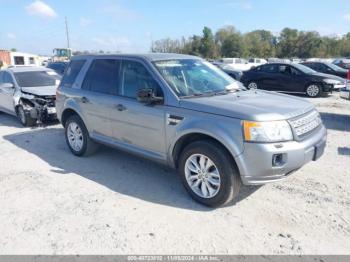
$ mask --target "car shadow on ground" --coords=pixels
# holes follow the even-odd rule
[[[191,199],[183,187],[180,179],[174,170],[150,161],[113,149],[102,146],[97,153],[90,157],[82,158],[73,156],[66,145],[63,129],[56,127],[51,127],[44,129],[41,128],[4,136],[4,139],[12,143],[18,147],[32,154],[34,154],[46,162],[52,167],[50,171],[58,175],[65,174],[76,174],[93,181],[108,188],[117,193],[137,198],[142,200],[164,205],[180,208],[201,211],[209,211],[213,210],[197,203]],[[242,187],[241,192],[236,200],[232,205],[234,205],[246,198],[256,191],[260,187]]]
[[[320,114],[323,122],[326,128],[329,129],[341,131],[349,131],[350,133],[350,115],[340,114],[324,112],[321,112]]]

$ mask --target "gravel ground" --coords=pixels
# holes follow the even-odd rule
[[[0,114],[0,254],[282,254],[350,254],[350,101],[342,100],[335,94],[327,98],[312,99],[320,111],[328,129],[328,144],[324,156],[317,162],[310,163],[284,181],[259,187],[243,187],[238,200],[233,206],[213,210],[197,204],[187,195],[174,171],[139,158],[111,149],[103,148],[94,156],[87,158],[77,158],[71,155],[65,143],[63,130],[59,124],[43,128],[22,128],[15,118],[4,114]]]

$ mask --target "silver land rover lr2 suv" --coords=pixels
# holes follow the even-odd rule
[[[145,55],[91,55],[74,57],[68,66],[57,92],[56,104],[58,117],[64,127],[67,144],[74,155],[85,156],[94,152],[98,143],[110,145],[168,165],[178,170],[184,185],[191,196],[200,203],[215,207],[223,205],[233,200],[238,193],[241,185],[258,185],[283,179],[309,162],[319,159],[323,153],[326,143],[326,130],[315,107],[304,99],[260,90],[247,90],[239,83],[209,63],[197,57],[173,54],[147,54]]]

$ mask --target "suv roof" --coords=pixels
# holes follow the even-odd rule
[[[125,58],[129,57],[130,58],[139,58],[151,61],[169,60],[176,59],[202,59],[200,58],[195,56],[179,54],[167,53],[149,53],[145,54],[104,54],[84,55],[80,55],[72,57],[72,60],[80,59],[85,58],[93,58],[110,57],[117,58],[115,57]]]

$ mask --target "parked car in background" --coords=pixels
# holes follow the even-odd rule
[[[269,58],[267,59],[268,63],[290,63],[291,61],[289,59],[283,58]]]
[[[250,89],[261,89],[280,92],[293,93],[303,93],[310,97],[314,97],[321,96],[326,93],[331,92],[334,90],[338,90],[345,87],[345,79],[336,76],[319,73],[301,64],[281,63],[273,63],[267,64],[252,69],[243,73],[241,81],[244,85]]]
[[[292,58],[289,60],[293,63],[301,63],[304,61],[302,59],[298,58]]]
[[[248,60],[248,65],[249,63],[250,67],[254,67],[253,66],[255,67],[260,65],[268,63],[267,62],[267,60],[260,58],[251,58],[249,59]]]
[[[248,90],[213,65],[197,57],[173,54],[152,54],[142,55],[97,55],[77,56],[72,59],[67,69],[57,92],[57,114],[65,130],[66,141],[72,153],[77,156],[84,156],[92,153],[96,148],[96,142],[119,148],[170,166],[177,169],[185,188],[196,201],[206,205],[215,207],[227,204],[238,195],[241,184],[255,185],[282,180],[310,161],[315,161],[322,156],[326,143],[326,131],[319,114],[311,103],[303,99],[264,91]]]
[[[62,76],[63,75],[66,68],[68,64],[68,62],[51,62],[47,64],[47,68],[49,68],[53,70],[58,74]]]
[[[13,67],[6,70],[0,70],[0,111],[17,116],[21,123],[25,126],[32,126],[43,121],[56,119],[55,98],[56,89],[60,81],[60,76],[52,70],[42,67]]]
[[[240,58],[223,58],[219,60],[219,62],[224,64],[228,66],[233,70],[245,71],[250,69],[252,67],[248,62],[247,60]]]
[[[340,90],[340,97],[347,99],[349,99],[350,101],[350,71],[349,69],[347,76],[347,83],[346,87]]]
[[[347,77],[348,70],[347,70],[336,65],[331,63],[321,62],[304,62],[302,64],[318,72],[322,73],[329,74],[345,78]]]
[[[342,68],[349,70],[350,68],[350,59],[337,59],[333,61],[333,65],[334,64]]]
[[[227,74],[236,80],[239,81],[243,74],[243,72],[239,70],[235,70],[233,69],[229,66],[225,64],[216,62],[211,63],[213,64],[222,70]]]

